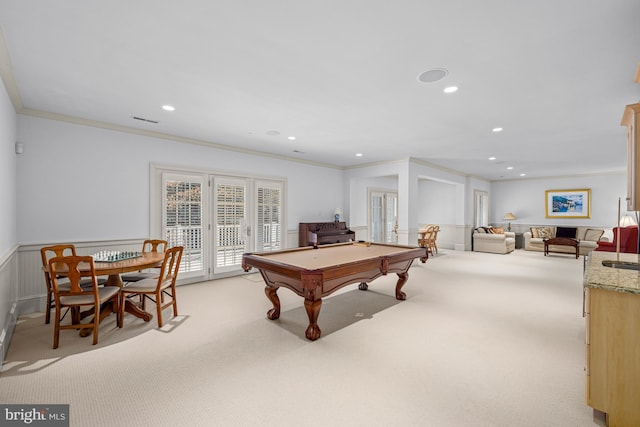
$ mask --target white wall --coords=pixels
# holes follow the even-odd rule
[[[442,169],[415,159],[406,159],[386,163],[348,169],[345,173],[345,184],[348,188],[348,200],[350,204],[350,227],[367,226],[367,189],[372,188],[381,188],[392,187],[397,188],[399,205],[398,214],[398,241],[402,244],[415,244],[417,237],[417,230],[427,222],[438,222],[441,226],[441,235],[446,247],[460,249],[470,246],[470,240],[467,235],[467,217],[472,218],[473,212],[467,213],[470,206],[472,210],[473,192],[466,191],[470,184],[469,179],[465,175]]]
[[[8,347],[17,319],[18,281],[17,265],[18,265],[16,252],[17,246],[16,221],[17,216],[16,203],[16,162],[15,145],[17,132],[15,111],[3,84],[0,84],[0,213],[0,368]]]
[[[616,226],[618,205],[618,198],[622,198],[621,207],[622,215],[626,214],[625,204],[626,190],[626,172],[608,174],[558,178],[500,181],[493,182],[491,186],[490,201],[490,223],[495,224],[505,224],[503,217],[508,212],[512,212],[517,218],[512,224],[512,228],[519,232],[526,231],[530,225],[560,225],[591,226],[601,228],[610,228]],[[545,190],[584,189],[591,188],[591,217],[587,219],[555,218],[545,218]]]
[[[16,228],[16,162],[15,145],[17,136],[16,123],[16,114],[3,84],[0,84],[0,181],[0,205],[3,207],[0,211],[0,257],[15,246],[17,241]]]
[[[459,203],[457,191],[457,185],[443,182],[426,179],[420,179],[418,182],[418,195],[417,214],[416,216],[419,229],[428,224],[437,224],[440,228],[437,237],[437,245],[439,249],[453,249],[456,245],[456,235],[457,211],[464,208]]]
[[[353,180],[352,190],[353,194],[350,204],[350,215],[347,222],[350,227],[368,227],[369,215],[369,209],[368,190],[377,190],[393,192],[398,192],[398,181],[397,176],[387,176],[385,177],[375,177],[357,178]]]
[[[299,221],[332,221],[335,207],[343,205],[342,171],[334,169],[203,146],[28,116],[18,115],[18,135],[25,148],[18,165],[17,204],[20,215],[17,221],[17,239],[22,244],[68,241],[139,239],[150,235],[149,202],[150,168],[151,163],[195,168],[219,172],[230,172],[244,175],[285,178],[287,182],[287,227],[296,230]]]
[[[418,184],[419,201],[417,218],[420,225],[429,223],[436,224],[455,224],[456,212],[456,189],[454,185],[437,181],[421,179]]]

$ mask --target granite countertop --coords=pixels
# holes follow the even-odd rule
[[[602,260],[618,260],[627,262],[640,263],[640,256],[636,254],[605,252],[592,251],[589,256],[588,261],[584,275],[584,287],[589,288],[596,288],[620,292],[626,292],[640,295],[640,271],[626,269],[606,267],[602,265]]]

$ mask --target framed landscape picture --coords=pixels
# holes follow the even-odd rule
[[[545,192],[546,218],[590,218],[590,209],[591,189],[578,189],[576,190],[548,190]]]

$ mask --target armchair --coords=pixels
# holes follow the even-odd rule
[[[632,225],[634,226],[620,227],[620,253],[638,253],[637,249],[638,247],[638,225]],[[613,242],[604,242],[602,241],[598,242],[598,247],[596,251],[616,252],[617,248],[618,227],[613,227]]]

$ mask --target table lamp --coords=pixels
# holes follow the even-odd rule
[[[341,216],[343,212],[342,212],[341,208],[336,208],[334,212],[334,220],[335,222],[339,222],[340,220],[340,216]]]
[[[622,217],[619,222],[619,227],[624,227],[636,225],[636,222],[633,217],[629,215],[626,215]]]
[[[510,212],[506,214],[505,215],[503,219],[503,220],[508,221],[508,226],[507,231],[511,232],[511,224],[510,222],[517,219],[513,213]]]

